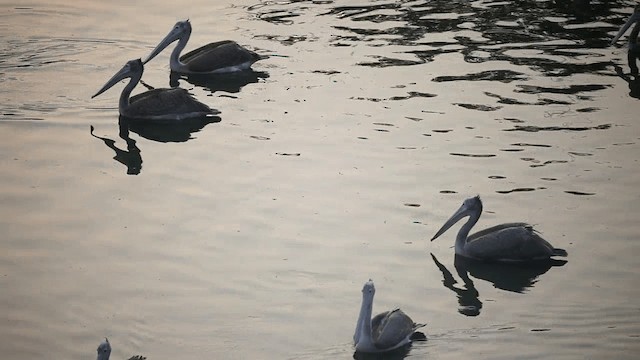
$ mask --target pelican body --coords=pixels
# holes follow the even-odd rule
[[[171,71],[184,74],[217,74],[237,72],[250,69],[251,65],[257,61],[266,57],[246,49],[235,42],[230,40],[225,40],[211,43],[191,51],[184,55],[180,56],[188,41],[192,30],[189,20],[184,20],[176,23],[173,28],[144,61],[145,64],[157,55],[174,41],[178,40],[178,43],[172,52],[170,58],[170,65]]]
[[[107,338],[105,338],[105,341],[101,342],[97,349],[97,360],[109,360],[109,359],[111,352],[111,347],[109,342]],[[144,360],[147,358],[139,355],[136,356],[132,356],[129,360]]]
[[[125,78],[130,78],[129,82],[122,91],[119,101],[119,111],[121,115],[127,118],[139,120],[149,120],[172,121],[211,116],[220,112],[210,108],[206,105],[197,101],[185,90],[181,88],[158,88],[130,97],[132,91],[141,79],[144,69],[140,59],[135,59],[127,62],[122,69],[115,74],[92,98],[96,97]]]
[[[412,336],[417,329],[426,325],[414,323],[411,318],[399,309],[384,312],[379,314],[372,318],[372,308],[375,289],[373,281],[369,280],[364,286],[362,290],[363,296],[361,308],[354,335],[354,341],[356,352],[371,353],[377,353],[391,351],[399,348],[411,343]]]
[[[634,12],[622,26],[619,31],[611,42],[613,45],[634,23],[635,24],[628,38],[628,63],[632,74],[636,75],[639,73],[636,61],[640,59],[640,37],[638,36],[640,33],[640,5],[636,5]]]
[[[477,260],[486,261],[513,262],[523,262],[549,259],[553,256],[567,256],[567,252],[562,249],[555,248],[548,242],[538,235],[531,225],[522,222],[502,224],[485,229],[469,236],[470,230],[477,222],[482,212],[482,202],[479,196],[465,199],[462,205],[445,223],[431,239],[433,241],[460,220],[469,215],[468,221],[462,226],[457,235],[455,245],[455,254],[461,256]]]

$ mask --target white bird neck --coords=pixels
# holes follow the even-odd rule
[[[371,321],[372,313],[373,295],[363,294],[363,298],[355,334],[354,335],[354,341],[357,349],[361,347],[369,347],[373,344],[372,337]]]
[[[455,245],[455,252],[456,254],[465,256],[466,254],[465,247],[470,231],[475,225],[479,219],[482,210],[475,212],[470,214],[469,218],[466,223],[462,225],[457,235]]]
[[[141,79],[142,73],[137,74],[132,74],[129,82],[125,87],[122,92],[120,96],[119,103],[119,108],[120,114],[124,114],[124,112],[131,102],[129,102],[130,96],[132,91]]]
[[[185,47],[190,37],[190,33],[186,33],[181,37],[180,37],[177,44],[173,50],[170,57],[170,66],[171,70],[176,71],[182,71],[186,70],[187,66],[179,60],[180,54]]]

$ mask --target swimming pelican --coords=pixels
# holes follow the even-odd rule
[[[375,353],[390,351],[401,347],[410,343],[415,330],[426,325],[413,323],[412,319],[399,309],[394,310],[381,313],[371,319],[373,300],[375,293],[375,289],[373,281],[369,280],[362,289],[363,297],[361,308],[354,335],[354,341],[356,352]]]
[[[548,259],[553,256],[567,256],[567,252],[562,249],[555,248],[549,243],[538,235],[533,226],[526,223],[507,223],[488,228],[468,236],[471,229],[479,219],[482,211],[482,202],[479,196],[465,199],[462,205],[444,224],[431,240],[433,241],[462,218],[469,216],[469,220],[463,225],[457,235],[455,245],[455,254],[461,256],[478,260],[489,261],[522,262]]]
[[[141,78],[144,70],[143,65],[140,59],[134,59],[127,62],[122,69],[113,76],[92,98],[96,97],[122,80],[126,78],[130,78],[129,83],[125,87],[121,94],[119,102],[119,110],[121,115],[127,118],[145,120],[180,120],[192,118],[200,118],[214,115],[220,112],[210,108],[206,105],[197,101],[185,90],[181,88],[160,88],[151,90],[134,96],[129,98],[133,88],[137,85]]]
[[[171,71],[186,74],[215,74],[236,72],[249,69],[253,63],[266,57],[244,48],[235,42],[230,40],[225,40],[212,43],[196,49],[182,56],[179,55],[185,47],[189,39],[192,29],[189,20],[177,22],[169,33],[157,46],[143,62],[145,64],[148,62],[174,41],[178,40],[178,43],[172,52],[170,58],[170,65]]]
[[[101,342],[98,348],[97,349],[97,360],[109,360],[110,355],[111,351],[111,347],[109,342],[107,338],[105,338],[105,341]],[[128,360],[144,360],[147,358],[139,355],[135,355],[137,356],[133,356]]]
[[[632,74],[638,74],[638,67],[635,60],[640,60],[640,37],[638,36],[640,33],[640,5],[637,5],[634,10],[634,13],[630,16],[625,24],[621,27],[619,31],[611,42],[612,45],[627,31],[632,24],[636,24],[629,35],[628,42],[628,62]]]

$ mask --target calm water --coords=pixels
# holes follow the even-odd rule
[[[374,312],[400,306],[418,322],[427,322],[428,342],[415,343],[407,356],[418,359],[635,358],[640,348],[639,234],[640,140],[638,84],[627,76],[626,48],[607,45],[632,10],[633,1],[592,2],[592,8],[575,9],[563,1],[199,1],[186,8],[174,2],[35,1],[0,4],[0,162],[0,230],[0,353],[4,359],[89,359],[104,335],[110,337],[114,360],[140,353],[151,359],[347,359],[353,356],[351,340],[361,300],[361,285],[371,277],[377,284]],[[94,99],[89,99],[128,59],[146,56],[176,21],[190,17],[194,30],[187,49],[228,37],[273,58],[255,64],[253,75],[201,84],[178,81],[201,101],[221,111],[219,122],[170,129],[118,126],[117,100],[123,84]],[[458,225],[433,243],[428,240],[465,198],[479,193],[486,209],[478,228],[508,221],[530,221],[555,245],[569,251],[568,263],[550,268],[497,268],[454,263],[452,244]],[[168,49],[146,66],[143,81],[156,88],[169,86]]]

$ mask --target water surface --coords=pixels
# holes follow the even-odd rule
[[[414,344],[408,358],[635,358],[640,334],[637,277],[640,270],[638,234],[639,139],[637,82],[627,74],[626,48],[607,45],[635,5],[628,1],[592,2],[591,7],[577,9],[566,1],[228,1],[193,1],[189,7],[167,2],[33,2],[0,4],[0,125],[1,131],[0,226],[2,230],[0,351],[7,359],[92,358],[102,337],[109,336],[115,360],[140,353],[151,359],[251,358],[264,359],[329,359],[353,357],[352,337],[364,282],[372,277],[378,287],[373,312],[400,306],[418,322],[427,322],[428,341]],[[121,84],[94,99],[89,99],[128,59],[146,56],[177,20],[190,18],[194,29],[187,49],[221,39],[232,39],[272,58],[254,64],[255,72],[240,78],[192,84],[183,79],[173,79],[204,103],[221,111],[219,121],[178,128],[128,126],[119,121],[117,105]],[[479,268],[454,262],[452,245],[457,226],[434,242],[428,240],[466,197],[481,194],[485,210],[478,227],[513,221],[530,221],[552,243],[569,251],[568,263],[544,269]],[[154,87],[169,87],[168,50],[148,64],[142,80]]]

